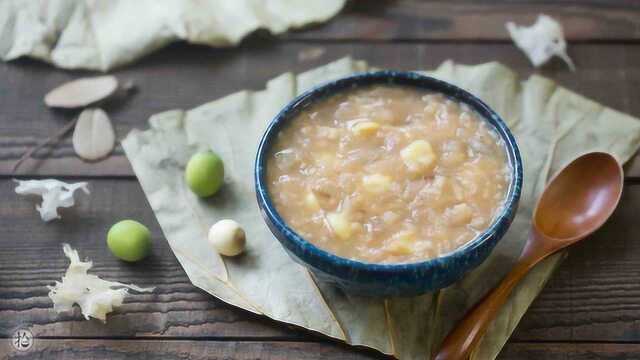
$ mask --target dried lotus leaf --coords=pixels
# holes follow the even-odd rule
[[[79,79],[68,82],[52,90],[45,96],[44,101],[47,106],[59,108],[81,108],[102,100],[112,95],[118,89],[118,80],[113,76],[99,76]]]
[[[103,158],[110,154],[115,145],[115,132],[108,116],[102,109],[94,108],[84,110],[80,115],[75,127],[72,141],[74,149],[77,155],[83,159],[93,161]]]

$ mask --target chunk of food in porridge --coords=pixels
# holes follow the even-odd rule
[[[366,137],[370,136],[375,135],[380,127],[378,123],[370,121],[363,121],[357,123],[353,125],[351,129],[356,136],[361,136]]]
[[[408,170],[419,175],[426,175],[436,166],[436,156],[429,142],[422,140],[416,140],[400,151],[400,155]]]
[[[489,226],[501,208],[509,186],[509,169],[504,144],[489,124],[467,106],[435,93],[428,93],[412,88],[393,86],[372,86],[332,96],[300,113],[279,135],[271,151],[267,166],[268,187],[278,212],[293,229],[319,247],[343,257],[377,263],[397,263],[422,261],[448,253],[470,241]]]

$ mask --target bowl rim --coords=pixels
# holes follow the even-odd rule
[[[254,173],[255,188],[258,204],[264,218],[278,228],[287,241],[276,236],[280,243],[306,263],[328,273],[335,274],[345,270],[377,274],[394,275],[434,268],[441,267],[478,250],[503,228],[510,224],[517,208],[522,189],[523,177],[522,159],[515,138],[502,118],[484,102],[469,92],[450,83],[415,72],[385,70],[379,71],[357,73],[324,83],[304,92],[286,105],[270,122],[265,130],[259,143],[255,162]],[[452,251],[433,258],[416,262],[402,263],[374,263],[341,257],[317,246],[297,233],[287,224],[277,211],[270,197],[266,179],[267,156],[274,139],[286,122],[294,119],[301,110],[321,100],[343,91],[362,86],[369,86],[373,84],[380,84],[412,86],[419,89],[441,93],[448,97],[468,105],[493,127],[505,144],[510,169],[511,181],[499,215],[495,216],[492,222],[485,230],[470,241]]]

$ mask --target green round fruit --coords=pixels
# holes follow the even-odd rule
[[[137,221],[131,220],[122,220],[111,227],[107,235],[107,244],[113,255],[122,260],[132,262],[140,260],[144,258],[150,253],[151,247],[151,234],[147,227]]]
[[[216,193],[220,188],[224,181],[224,166],[222,161],[218,155],[210,151],[195,153],[187,164],[185,171],[185,180],[190,189],[197,195],[201,197],[207,197]]]

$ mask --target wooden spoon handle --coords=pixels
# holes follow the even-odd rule
[[[485,333],[489,325],[508,298],[513,289],[535,264],[544,258],[544,249],[536,248],[537,242],[533,238],[537,236],[533,230],[520,258],[512,270],[506,276],[499,285],[490,292],[474,306],[448,335],[435,359],[440,360],[467,360]]]

